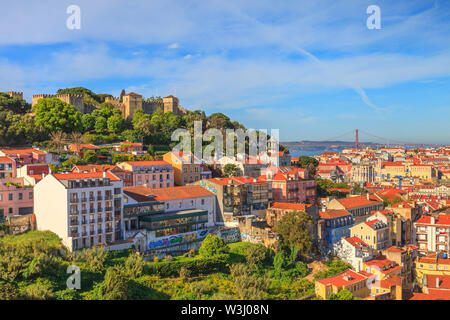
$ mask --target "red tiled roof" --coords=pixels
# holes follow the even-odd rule
[[[320,280],[316,281],[324,285],[333,285],[337,287],[340,287],[350,285],[366,279],[367,277],[350,269],[347,270],[335,276]],[[347,276],[351,277],[347,280],[344,278]]]
[[[155,199],[152,195],[152,189],[150,189],[144,186],[134,186],[130,187],[125,187],[123,190],[124,193],[138,202],[145,202],[154,201]]]
[[[294,210],[305,211],[307,207],[308,208],[312,206],[311,204],[306,204],[292,203],[278,202],[274,202],[271,208],[277,209]]]
[[[324,212],[322,211],[319,212],[320,216],[320,218],[325,219],[333,219],[337,218],[351,215],[348,211],[339,209],[337,209],[339,210],[329,209]]]
[[[165,161],[160,160],[158,161],[127,161],[123,162],[126,163],[132,166],[152,166],[165,165],[169,165],[171,164]]]
[[[400,248],[395,246],[392,246],[388,248],[383,251],[392,252],[404,252],[404,250]]]
[[[382,201],[373,198],[373,197],[368,200],[366,196],[362,194],[362,196],[351,197],[347,198],[337,199],[337,201],[341,204],[347,209],[365,206],[372,205],[378,203],[382,203]]]
[[[152,189],[141,186],[141,189],[128,189],[133,187],[124,188],[125,191],[132,190],[137,193],[141,192],[140,193],[146,196],[151,195],[158,201],[189,198],[202,197],[214,196],[215,195],[201,186],[197,185],[190,185],[186,186],[182,186],[165,188],[156,189]]]
[[[99,178],[103,178],[103,172],[98,172],[78,173],[74,173],[70,172],[72,173],[64,173],[52,174],[55,178],[59,180],[80,179]],[[120,181],[120,179],[116,177],[108,171],[106,173],[106,177],[110,179],[112,181]]]
[[[450,290],[441,290],[431,289],[428,294],[422,293],[413,293],[413,295],[410,300],[450,300]]]
[[[440,215],[442,216],[435,217],[435,224],[450,226],[450,215]],[[431,224],[431,216],[421,216],[416,222],[416,224]]]
[[[355,236],[353,237],[343,238],[353,246],[357,248],[368,247],[368,246],[364,241],[359,238]]]
[[[429,274],[424,276],[428,277],[427,278],[427,287],[430,288],[438,288],[436,287],[437,279],[439,282],[439,289],[450,289],[450,275],[433,275]]]
[[[15,160],[5,156],[1,157],[0,158],[0,162],[4,163],[6,162],[11,163],[15,163]]]

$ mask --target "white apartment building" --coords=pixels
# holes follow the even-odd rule
[[[418,251],[420,255],[422,255],[441,252],[449,254],[450,218],[449,216],[440,216],[436,217],[432,216],[422,216],[414,223],[417,240]]]
[[[373,259],[373,251],[368,244],[367,244],[358,237],[349,237],[345,238],[341,238],[340,242],[336,243],[333,248],[334,253],[340,258],[350,264],[356,272],[363,270],[363,262]]]
[[[39,230],[49,230],[57,234],[70,251],[100,245],[112,246],[116,241],[123,239],[123,212],[122,207],[123,181],[110,172],[91,172],[87,173],[73,173],[47,174],[34,188],[34,206],[37,228]]]

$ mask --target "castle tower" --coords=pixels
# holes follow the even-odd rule
[[[171,95],[168,96],[163,98],[164,112],[164,113],[172,111],[174,114],[178,114],[179,106],[179,100],[178,98]]]
[[[142,109],[143,99],[142,101],[142,96],[133,92],[131,92],[122,96],[124,108],[123,117],[126,119],[132,119],[132,118],[136,109]]]

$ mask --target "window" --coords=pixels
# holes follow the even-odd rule
[[[29,192],[29,199],[33,199],[33,192]]]
[[[205,204],[205,200],[203,198],[201,201],[202,206],[203,205]]]
[[[14,194],[10,193],[8,195],[8,200],[11,201],[13,200],[13,195]]]
[[[23,200],[23,193],[19,193],[18,195],[18,199],[21,200]]]

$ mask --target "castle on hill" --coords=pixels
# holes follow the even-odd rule
[[[138,109],[142,109],[147,114],[153,114],[159,107],[165,113],[170,111],[177,115],[181,116],[187,114],[186,110],[180,106],[178,98],[171,95],[163,98],[162,101],[157,100],[153,101],[144,101],[142,95],[132,92],[122,95],[119,97],[105,97],[105,102],[111,103],[116,108],[120,109],[125,120],[126,119],[132,119],[134,112]],[[83,95],[69,94],[58,94],[54,95],[50,94],[38,94],[32,96],[32,108],[41,98],[50,98],[54,97],[73,106],[82,113],[91,113],[96,107],[89,104],[85,104]],[[12,97],[18,97],[22,98],[23,96],[22,92],[5,92]]]

